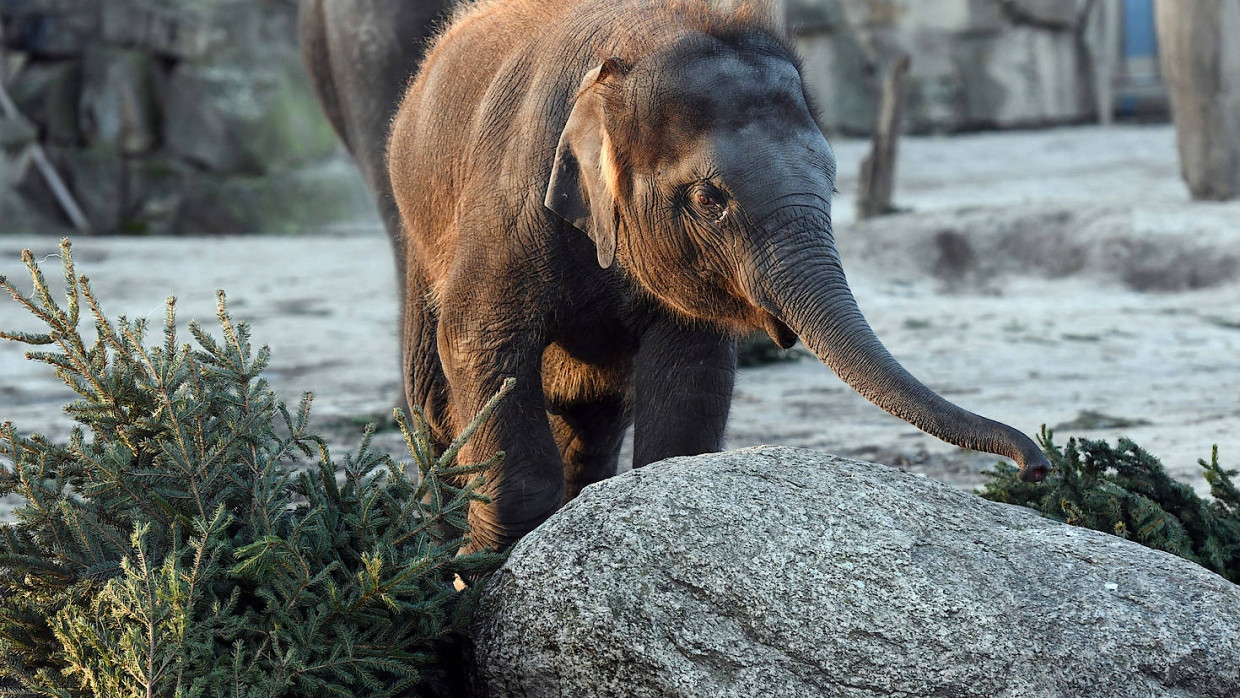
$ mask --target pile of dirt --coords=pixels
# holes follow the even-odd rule
[[[1139,208],[1120,204],[1088,205],[1050,204],[940,211],[867,220],[856,223],[837,237],[848,268],[882,269],[885,275],[935,278],[949,291],[989,291],[1016,274],[1052,279],[1081,275],[1103,282],[1118,281],[1131,290],[1169,292],[1209,288],[1240,279],[1240,235],[1235,234],[1234,221],[1240,220],[1240,204],[1169,203]]]

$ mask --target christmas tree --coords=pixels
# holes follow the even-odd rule
[[[270,351],[253,347],[248,327],[229,318],[222,291],[218,298],[219,337],[191,322],[192,345],[180,342],[170,299],[161,342],[148,347],[145,321],[109,320],[84,277],[76,274],[67,241],[61,245],[66,297],[59,303],[29,251],[23,256],[34,284],[30,298],[2,277],[0,285],[48,327],[46,333],[0,333],[0,337],[41,347],[27,356],[50,366],[79,396],[65,410],[77,424],[66,444],[21,434],[10,422],[0,427],[0,493],[21,495],[16,522],[0,526],[0,679],[13,691],[36,695],[286,696],[305,695],[401,695],[428,690],[448,679],[440,655],[463,630],[481,585],[453,583],[479,579],[503,560],[495,554],[456,555],[468,535],[466,513],[500,454],[482,464],[455,463],[461,445],[503,397],[501,391],[453,445],[437,455],[420,412],[396,415],[409,449],[408,463],[371,451],[368,428],[357,451],[336,462],[310,426],[310,394],[291,412],[262,377]],[[96,336],[88,342],[79,331],[83,314],[92,318]]]

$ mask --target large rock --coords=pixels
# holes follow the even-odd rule
[[[99,14],[94,2],[79,0],[6,0],[0,3],[0,18],[4,24],[4,41],[10,47],[30,54],[39,58],[59,58],[78,55],[84,47],[90,44],[98,32]]]
[[[40,212],[14,190],[3,185],[8,173],[9,163],[3,162],[4,158],[0,154],[0,235],[15,234],[31,234],[52,235],[68,233],[67,226],[58,226],[42,216]]]
[[[89,51],[84,62],[85,74],[85,86],[81,94],[79,110],[82,134],[89,145],[101,145],[117,149],[123,154],[130,156],[147,154],[158,146],[160,115],[156,97],[154,59],[150,54],[130,49],[103,48]]]
[[[1190,562],[1113,537],[1047,520],[1028,510],[994,503],[897,469],[801,450],[768,447],[661,462],[591,487],[519,544],[485,591],[474,624],[473,680],[479,694],[493,696],[1092,696],[1240,696],[1240,588]]]
[[[345,163],[331,163],[327,165],[268,174],[260,177],[200,178],[186,182],[183,194],[175,212],[175,230],[187,234],[235,233],[292,233],[323,229],[333,222],[356,220],[374,210],[372,200],[355,168]]]
[[[203,58],[211,51],[212,35],[211,16],[223,2],[216,1],[190,0],[163,0],[157,4],[145,0],[108,0],[99,4],[101,27],[100,35],[107,42],[114,45],[138,47],[169,59],[179,60]],[[231,3],[234,7],[239,3],[235,0]]]
[[[0,114],[0,150],[7,151],[15,151],[35,141],[38,135],[37,126],[19,114],[11,117]]]
[[[9,88],[20,113],[41,126],[46,143],[58,145],[76,145],[80,142],[79,97],[83,87],[83,70],[80,60],[62,60],[36,63],[25,66],[20,73],[20,78]]]
[[[323,117],[307,79],[295,43],[295,12],[260,3],[216,0],[217,11],[212,16],[213,27],[222,39],[212,45],[209,58],[180,64],[172,71],[163,101],[166,119],[164,139],[171,153],[206,170],[231,175],[258,175],[298,167],[327,158],[337,147],[336,136]]]
[[[905,127],[915,131],[940,131],[1069,123],[1091,119],[1097,112],[1093,87],[1104,56],[1119,55],[1115,15],[1093,10],[1089,21],[1078,27],[1078,14],[1093,4],[1085,0],[1048,0],[1009,2],[980,0],[788,0],[788,20],[803,55],[807,85],[820,106],[821,123],[831,132],[867,135],[873,128],[881,82],[891,62],[904,53],[911,55]],[[1111,79],[1109,62],[1105,80]]]
[[[49,158],[58,171],[87,218],[97,230],[112,232],[117,230],[126,217],[129,207],[127,194],[128,168],[125,158],[118,149],[105,144],[76,149],[64,148],[48,148]],[[29,180],[18,189],[24,190],[41,187],[45,189],[44,198],[52,194],[39,172],[34,183]],[[43,206],[43,210],[61,212],[59,204]]]

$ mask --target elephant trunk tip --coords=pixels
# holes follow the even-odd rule
[[[1021,456],[1015,459],[1019,468],[1019,477],[1022,481],[1035,483],[1043,481],[1053,469],[1052,465],[1046,455],[1039,449],[1021,454]]]

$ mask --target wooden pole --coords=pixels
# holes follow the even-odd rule
[[[877,121],[872,140],[871,153],[862,161],[858,197],[858,217],[865,218],[887,214],[895,210],[892,205],[899,134],[905,106],[907,77],[911,61],[906,53],[894,62],[885,79]]]
[[[1105,126],[1113,125],[1114,119],[1115,100],[1114,95],[1114,83],[1119,54],[1119,23],[1122,18],[1122,8],[1117,0],[1103,0],[1097,7],[1094,19],[1097,23],[1092,36],[1086,30],[1088,24],[1082,26],[1082,34],[1086,36],[1085,44],[1090,66],[1094,101],[1099,124]]]

